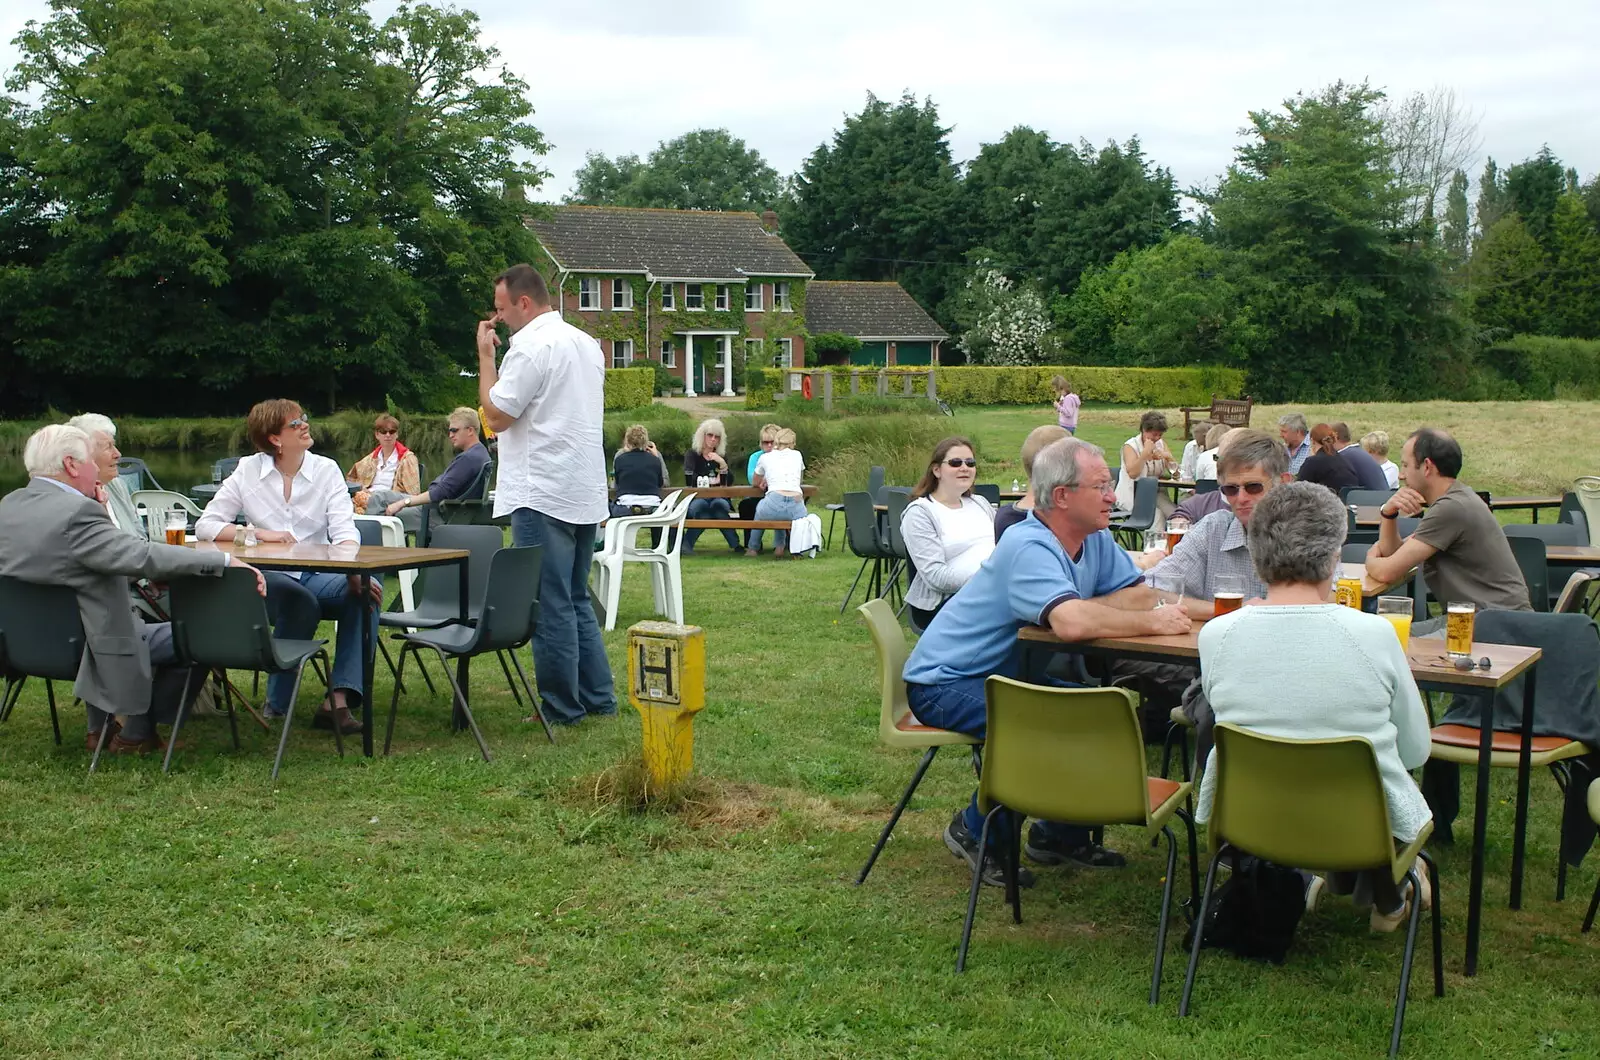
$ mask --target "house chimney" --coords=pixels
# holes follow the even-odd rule
[[[766,231],[772,234],[777,234],[779,229],[779,218],[775,211],[767,208],[760,216],[761,222]]]

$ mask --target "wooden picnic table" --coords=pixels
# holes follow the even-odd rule
[[[1548,564],[1562,566],[1600,566],[1600,546],[1590,545],[1586,546],[1556,545],[1546,546],[1546,556]]]
[[[192,543],[195,550],[225,552],[261,570],[337,573],[358,577],[363,598],[368,594],[372,575],[450,564],[458,565],[459,575],[460,620],[466,623],[469,594],[468,567],[470,552],[464,549],[393,547],[350,544],[264,543],[244,548],[231,541]],[[362,752],[367,758],[373,755],[373,702],[374,654],[364,651],[362,666]],[[362,644],[371,637],[373,618],[372,608],[361,608]],[[468,687],[469,659],[458,658],[458,683],[464,695]]]
[[[1420,691],[1481,693],[1480,741],[1478,761],[1464,974],[1475,976],[1479,949],[1493,729],[1493,692],[1525,673],[1510,903],[1511,909],[1520,909],[1532,743],[1536,664],[1543,654],[1539,648],[1474,642],[1471,657],[1490,659],[1490,669],[1457,670],[1444,650],[1443,636],[1411,637],[1407,650],[1409,669]],[[1080,642],[1064,642],[1046,627],[1026,626],[1019,631],[1018,640],[1061,651],[1163,662],[1199,662],[1198,638],[1201,621],[1192,632],[1183,635],[1103,638]],[[1358,565],[1345,564],[1346,571]]]
[[[694,493],[698,499],[713,499],[718,498],[731,499],[761,498],[766,494],[765,489],[749,485],[704,487],[671,485],[662,487],[663,494],[676,490]],[[801,487],[803,498],[810,499],[816,494],[817,486],[806,484]],[[615,487],[608,489],[608,498],[614,501],[617,495]]]

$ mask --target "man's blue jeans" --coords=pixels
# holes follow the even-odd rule
[[[347,691],[347,706],[355,710],[363,700],[363,652],[361,644],[361,611],[363,603],[352,590],[345,574],[307,573],[298,579],[284,572],[263,571],[267,589],[266,603],[275,638],[290,640],[314,639],[318,624],[324,620],[336,620],[338,627],[330,681],[332,688]],[[267,702],[268,713],[280,715],[287,712],[295,674],[287,672],[269,676]],[[375,615],[369,621],[369,632],[364,655],[370,659],[377,646],[377,624]],[[381,585],[381,579],[371,579]]]
[[[543,546],[536,625],[531,647],[537,685],[544,714],[552,724],[574,724],[588,715],[614,715],[617,709],[612,674],[589,595],[588,581],[596,533],[595,524],[571,524],[531,509],[519,508],[510,514],[513,546]]]
[[[939,685],[907,684],[909,705],[916,718],[924,724],[980,738],[986,737],[986,718],[985,677],[959,679]],[[1088,828],[1047,821],[1034,821],[1029,839],[1037,844],[1072,849],[1087,845],[1091,841]],[[976,789],[963,816],[965,824],[975,839],[980,834],[983,818],[977,807]],[[996,828],[1005,826],[1010,815],[1004,814],[996,819],[995,828],[991,828],[991,841]],[[1046,682],[1064,687],[1077,687],[1066,683],[1045,678]]]

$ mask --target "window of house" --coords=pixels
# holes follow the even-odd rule
[[[728,285],[717,285],[715,295],[715,309],[719,311],[725,311],[729,308],[730,296],[730,289]]]
[[[786,282],[775,282],[773,286],[773,303],[776,310],[784,312],[791,312],[790,293],[790,284]]]
[[[633,340],[612,340],[612,368],[624,368],[629,366],[633,359]]]
[[[745,362],[747,366],[760,366],[764,343],[761,338],[748,338],[744,340],[745,350]]]
[[[757,282],[750,282],[745,289],[745,311],[763,311],[763,285]]]
[[[700,311],[704,309],[703,288],[701,284],[692,284],[685,284],[685,306],[688,311]]]
[[[670,283],[664,283],[661,289],[661,309],[664,311],[671,311],[675,310],[675,286]]]
[[[793,340],[789,338],[781,338],[776,341],[776,351],[773,358],[773,367],[792,367],[792,352]]]
[[[716,357],[714,367],[719,371],[723,370],[726,366],[728,352],[731,348],[731,343],[725,336],[718,341],[716,348]]]
[[[579,278],[579,310],[598,310],[600,306],[600,281],[595,278]]]
[[[629,280],[621,278],[611,280],[612,296],[611,306],[613,310],[631,310],[633,305],[633,296],[632,285]]]
[[[675,346],[672,340],[667,339],[662,341],[660,360],[663,366],[671,368],[676,366]]]

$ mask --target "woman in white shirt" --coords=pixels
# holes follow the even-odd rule
[[[1388,487],[1393,489],[1399,486],[1399,472],[1397,466],[1388,459],[1389,447],[1389,438],[1386,431],[1372,431],[1361,438],[1361,445],[1378,463],[1385,476]]]
[[[916,629],[924,629],[946,600],[956,593],[977,571],[995,548],[994,510],[986,499],[972,495],[977,463],[972,443],[964,437],[949,437],[936,445],[928,468],[915,489],[901,520],[901,533],[915,573],[906,597]]]
[[[1232,428],[1225,424],[1217,424],[1212,426],[1204,436],[1203,450],[1197,458],[1193,472],[1193,480],[1197,482],[1203,480],[1217,480],[1217,452],[1222,440]]]
[[[1264,601],[1206,623],[1199,635],[1202,684],[1217,723],[1228,723],[1269,736],[1296,739],[1335,739],[1358,736],[1371,742],[1380,772],[1391,833],[1401,846],[1413,842],[1432,815],[1409,772],[1427,761],[1430,751],[1429,721],[1394,628],[1383,618],[1327,602],[1346,531],[1347,513],[1335,494],[1308,480],[1283,484],[1267,492],[1252,510],[1248,545],[1254,568],[1267,589]],[[1408,901],[1387,871],[1333,874],[1325,883],[1334,894],[1355,894],[1359,904],[1371,903],[1370,924],[1375,931],[1392,931],[1404,921]],[[1215,791],[1214,751],[1202,779],[1196,821],[1209,820]],[[1417,861],[1424,909],[1431,904],[1431,889],[1422,859]],[[1307,896],[1312,900],[1323,885],[1313,878]]]
[[[758,504],[755,513],[756,520],[780,520],[792,522],[804,518],[807,514],[802,488],[804,462],[802,454],[794,448],[796,436],[792,429],[780,428],[774,437],[774,449],[762,454],[755,466],[752,484],[767,491]],[[774,530],[775,557],[787,555],[788,531]],[[747,556],[759,555],[765,531],[751,530]]]
[[[253,406],[247,420],[248,436],[259,452],[243,459],[221,486],[196,525],[196,537],[202,541],[232,541],[240,529],[233,520],[241,514],[256,528],[257,541],[269,542],[360,545],[352,505],[342,472],[333,460],[309,452],[314,443],[306,414],[296,402],[275,398]],[[278,638],[296,640],[312,639],[320,620],[339,622],[330,699],[315,716],[313,725],[352,734],[362,727],[350,711],[362,698],[362,667],[360,579],[333,574],[266,571],[268,613]],[[265,714],[276,718],[287,715],[294,676],[287,673],[270,676]],[[365,651],[369,658],[376,647],[376,621],[372,621]],[[382,584],[374,577],[368,607],[381,600]]]
[[[1143,477],[1157,477],[1179,466],[1162,439],[1167,427],[1166,417],[1158,411],[1149,411],[1141,416],[1140,432],[1122,445],[1120,458],[1121,474],[1116,489],[1117,508],[1131,512],[1134,502],[1134,480]],[[1162,517],[1168,515],[1175,504],[1158,490],[1158,508]]]

